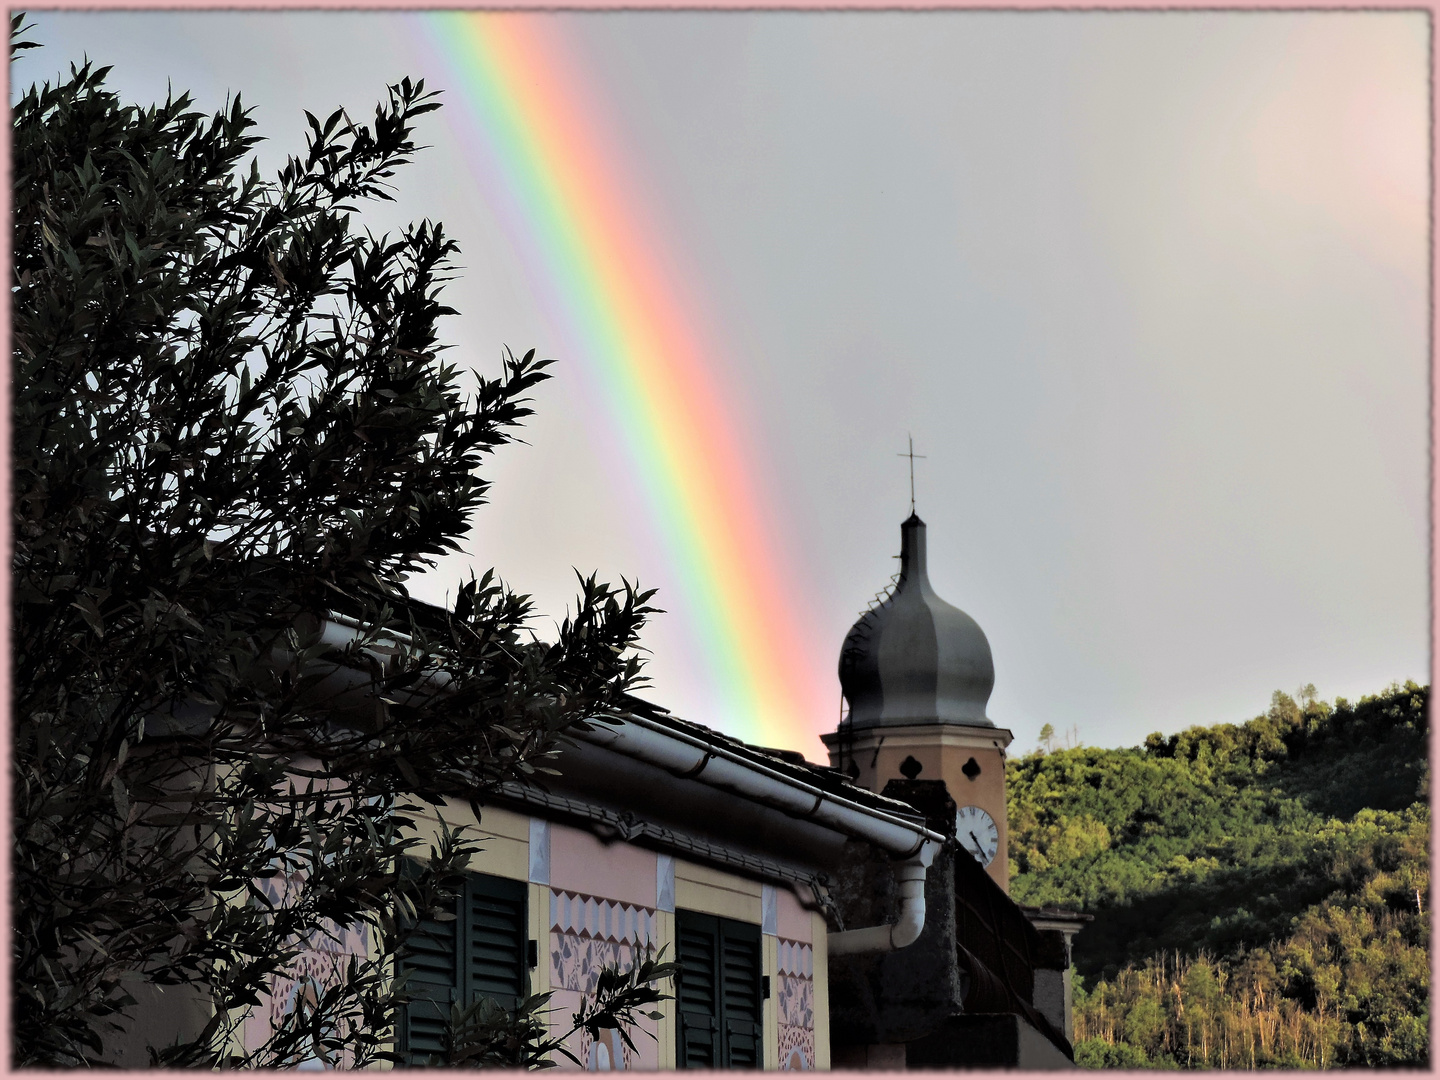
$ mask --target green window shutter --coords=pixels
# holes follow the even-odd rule
[[[494,998],[507,1009],[513,1010],[526,995],[526,950],[527,934],[526,901],[527,888],[524,882],[476,874],[467,877],[464,953],[464,994],[467,1002],[483,996]]]
[[[677,992],[679,1029],[678,1068],[759,1068],[763,1060],[760,967],[760,927],[692,912],[676,911],[677,955],[680,967]]]
[[[719,921],[716,917],[681,911],[675,913],[679,970],[677,984],[677,1009],[680,1023],[677,1068],[715,1068],[720,1066],[719,1012],[720,1000],[718,982]]]
[[[760,941],[760,927],[721,919],[720,931],[721,983],[721,1024],[723,1040],[722,1066],[729,1068],[760,1068],[763,1062]]]
[[[399,1049],[411,1065],[422,1065],[445,1053],[445,1032],[452,1005],[458,1002],[469,1003],[483,996],[496,998],[503,1007],[513,1010],[527,993],[527,888],[524,882],[468,873],[462,893],[455,899],[454,920],[422,922],[412,937],[398,967],[407,975],[411,999],[398,1026]]]
[[[398,1026],[400,1049],[412,1063],[421,1064],[445,1052],[445,1025],[452,1006],[458,998],[460,987],[458,932],[459,920],[424,920],[409,940],[406,954],[400,960],[400,971],[409,976],[407,986],[411,999]]]

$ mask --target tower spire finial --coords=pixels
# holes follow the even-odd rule
[[[913,437],[907,431],[907,438],[909,446],[908,453],[897,454],[897,456],[904,456],[909,458],[910,493],[911,513],[913,516],[916,512],[915,503],[914,472],[914,462],[916,458],[925,459],[927,455],[916,455],[913,450]]]

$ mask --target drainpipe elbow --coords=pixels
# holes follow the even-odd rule
[[[895,874],[900,887],[901,913],[899,920],[889,928],[893,949],[905,947],[915,942],[923,931],[926,913],[925,896],[925,884],[927,867],[912,861],[895,866]],[[928,843],[926,849],[931,849]]]
[[[922,933],[925,921],[925,883],[927,870],[938,848],[933,841],[926,840],[916,854],[894,865],[894,871],[900,890],[900,915],[896,923],[827,934],[828,951],[831,956],[887,952],[903,948],[914,943]]]

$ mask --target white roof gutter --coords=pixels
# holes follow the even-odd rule
[[[897,923],[827,934],[830,955],[844,955],[888,951],[912,944],[923,930],[925,915],[924,887],[926,872],[945,837],[912,820],[853,801],[680,730],[631,714],[618,723],[592,721],[590,731],[574,732],[575,737],[711,787],[723,790],[875,845],[896,860],[895,871],[901,894],[901,913]],[[327,646],[343,650],[359,637],[359,624],[343,616],[328,615],[321,623],[320,638]],[[451,678],[442,670],[425,677],[405,695],[419,697],[442,691]],[[334,674],[349,683],[348,675],[358,676],[351,688],[370,682],[366,675],[337,668]],[[386,634],[408,644],[405,634]]]
[[[607,722],[593,721],[591,731],[574,733],[576,737],[664,768],[672,774],[731,792],[772,807],[790,815],[822,824],[846,835],[870,842],[895,858],[906,859],[918,856],[927,843],[942,844],[944,838],[918,823],[880,809],[864,806],[699,738],[640,716],[627,715],[622,725],[612,726]]]
[[[894,870],[900,887],[901,915],[895,923],[827,934],[829,955],[849,955],[890,951],[908,946],[919,938],[925,923],[925,882],[927,870],[945,838],[924,826],[844,798],[691,735],[637,716],[627,716],[622,726],[594,726],[590,732],[577,733],[580,738],[666,769],[675,775],[720,788],[874,844],[897,860]]]

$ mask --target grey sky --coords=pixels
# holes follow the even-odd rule
[[[989,714],[1028,749],[1045,721],[1097,745],[1133,744],[1150,731],[1245,719],[1266,708],[1271,690],[1313,681],[1324,697],[1379,691],[1391,679],[1428,681],[1427,24],[1422,13],[956,13],[643,13],[558,15],[676,259],[728,347],[724,372],[796,576],[793,595],[832,669],[849,622],[890,575],[909,498],[900,450],[916,436],[918,510],[930,525],[931,577],[940,595],[972,614],[990,637],[998,676]],[[299,146],[304,109],[369,108],[387,83],[428,63],[405,17],[374,13],[39,14],[37,50],[14,66],[22,86],[84,53],[115,66],[114,86],[141,101],[163,94],[167,76],[209,108],[241,89],[278,152]],[[493,504],[476,524],[475,554],[558,617],[573,589],[569,566],[668,584],[574,380],[562,376],[544,388],[526,440],[496,461]],[[553,336],[495,216],[472,185],[443,121],[380,226],[423,215],[443,219],[463,243],[465,274],[453,289],[455,356],[492,368],[502,343],[554,353]],[[655,700],[701,723],[717,723],[684,644],[662,617],[653,632]]]

